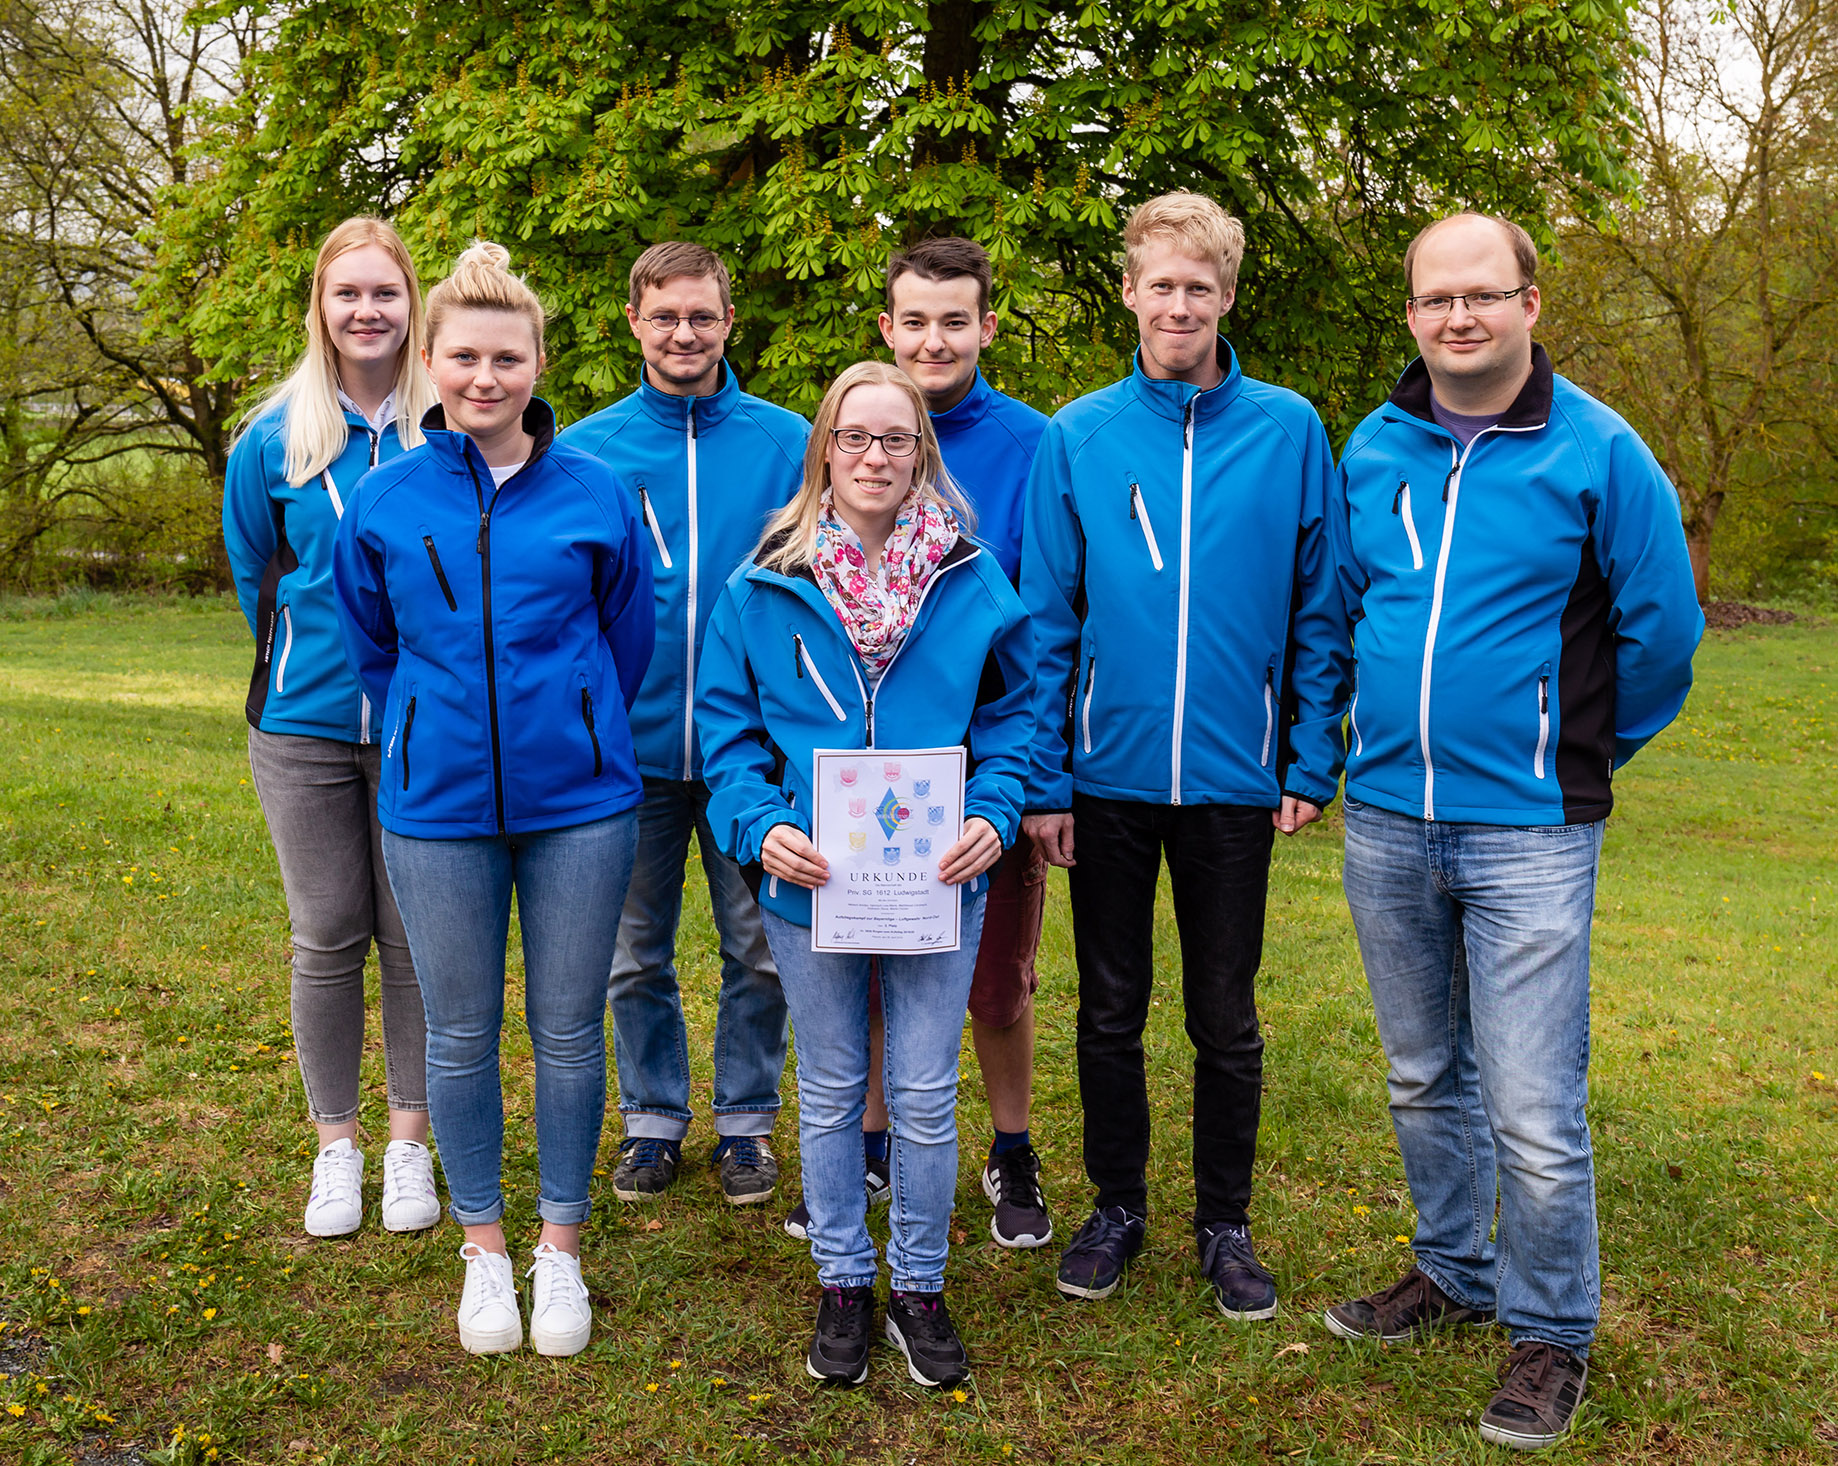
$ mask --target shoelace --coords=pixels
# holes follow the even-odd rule
[[[995,1155],[997,1183],[1002,1201],[1009,1204],[1031,1210],[1041,1211],[1045,1209],[1044,1197],[1039,1185],[1033,1161],[1035,1154],[1030,1146],[1021,1145]]]
[[[675,1160],[670,1143],[658,1137],[640,1137],[630,1142],[626,1158],[634,1166],[640,1168],[655,1168],[664,1160]]]
[[[1502,1370],[1502,1379],[1506,1382],[1501,1399],[1521,1404],[1534,1413],[1545,1408],[1550,1403],[1543,1398],[1548,1379],[1558,1363],[1558,1350],[1547,1342],[1534,1340],[1520,1344],[1512,1353]]]
[[[1256,1260],[1248,1229],[1229,1226],[1223,1226],[1216,1229],[1205,1245],[1202,1255],[1202,1273],[1211,1278],[1222,1251],[1226,1254],[1224,1260],[1227,1265],[1241,1269],[1264,1281],[1273,1281],[1273,1275]]]
[[[1127,1235],[1128,1222],[1112,1217],[1105,1209],[1094,1212],[1068,1247],[1066,1256],[1104,1252]]]
[[[899,1295],[904,1308],[915,1327],[912,1331],[919,1344],[948,1344],[957,1342],[942,1296],[930,1296],[906,1293]]]
[[[588,1296],[588,1291],[580,1275],[578,1260],[550,1243],[541,1243],[533,1251],[534,1260],[526,1274],[532,1281],[534,1310],[540,1313],[556,1302],[567,1302]],[[558,1299],[557,1292],[565,1296]]]
[[[867,1299],[852,1295],[840,1287],[824,1287],[826,1332],[842,1340],[856,1341],[865,1333],[868,1322]]]
[[[1370,1299],[1370,1303],[1375,1313],[1397,1312],[1412,1309],[1419,1313],[1427,1311],[1431,1302],[1428,1292],[1429,1279],[1425,1274],[1414,1268],[1402,1278]]]
[[[350,1201],[360,1197],[362,1166],[360,1154],[353,1149],[341,1152],[323,1152],[316,1158],[311,1200],[316,1201]]]
[[[419,1162],[423,1153],[386,1150],[384,1158],[386,1184],[391,1191],[407,1192],[414,1185],[426,1186],[430,1178]]]
[[[750,1136],[737,1136],[725,1138],[725,1154],[734,1157],[738,1165],[749,1168],[759,1168],[764,1160],[771,1157],[769,1145],[762,1137]]]
[[[503,1259],[505,1266],[485,1265],[475,1268],[469,1265],[477,1260],[500,1255],[491,1253],[476,1244],[468,1242],[462,1245],[459,1255],[468,1263],[467,1278],[469,1282],[477,1278],[480,1301],[485,1303],[498,1302],[505,1304],[514,1310],[516,1306],[515,1291],[511,1278],[508,1258]]]

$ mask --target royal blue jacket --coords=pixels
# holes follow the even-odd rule
[[[1331,448],[1315,410],[1294,392],[1243,377],[1230,347],[1221,337],[1217,356],[1225,379],[1207,391],[1142,372],[1071,402],[1050,420],[1029,484],[1021,591],[1034,620],[1038,661],[1036,726],[1027,797],[1029,812],[1066,811],[1074,791],[1122,801],[1277,806],[1285,791],[1322,806],[1337,792],[1348,658],[1345,625],[1326,517],[1334,486]]]
[[[873,691],[852,640],[808,570],[788,576],[751,562],[734,571],[716,606],[698,683],[698,721],[711,797],[707,815],[723,852],[741,863],[750,880],[758,880],[761,845],[773,826],[787,822],[809,835],[815,749],[968,747],[964,818],[981,816],[993,826],[1006,849],[1017,834],[1031,725],[1032,639],[1022,602],[990,552],[962,537],[932,574],[912,626]],[[795,925],[811,924],[810,892],[792,883],[766,876],[757,889],[760,904]],[[987,872],[964,884],[964,899],[987,888]]]
[[[1048,419],[1035,409],[989,386],[978,370],[966,396],[948,410],[930,414],[946,468],[965,493],[976,515],[976,538],[993,552],[1011,583],[1019,580],[1027,483],[1035,454]]]
[[[600,459],[637,495],[652,549],[658,644],[630,717],[640,770],[647,776],[680,781],[702,777],[702,758],[695,739],[692,689],[712,606],[730,572],[751,555],[770,516],[790,500],[800,487],[808,425],[800,416],[741,391],[731,370],[723,364],[719,389],[706,397],[680,397],[660,392],[643,378],[637,391],[564,430],[558,441]]]
[[[224,537],[239,603],[255,637],[256,655],[244,711],[251,725],[268,732],[367,744],[373,737],[373,708],[346,662],[332,587],[333,550],[341,514],[361,476],[403,452],[394,424],[377,435],[358,413],[345,412],[350,434],[345,449],[324,472],[295,487],[284,477],[286,408],[279,405],[257,419],[236,439],[227,464],[223,510]]]
[[[525,412],[523,427],[536,441],[530,460],[499,488],[471,438],[446,429],[438,405],[424,418],[425,445],[365,475],[341,523],[333,571],[348,659],[382,715],[383,757],[378,814],[383,827],[406,837],[453,839],[571,827],[615,815],[643,798],[626,715],[651,653],[654,631],[649,561],[636,503],[604,464],[557,443],[549,406],[537,398]]]
[[[1643,441],[1618,415],[1558,375],[1541,347],[1534,347],[1532,375],[1507,413],[1463,448],[1432,416],[1429,375],[1420,360],[1408,367],[1387,402],[1361,422],[1341,457],[1348,545],[1341,557],[1357,658],[1346,793],[1351,798],[1422,819],[1549,827],[1605,818],[1612,806],[1611,773],[1678,714],[1691,684],[1691,657],[1703,630],[1675,493]]]

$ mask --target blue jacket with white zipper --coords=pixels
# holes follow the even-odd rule
[[[1521,826],[1553,826],[1604,819],[1612,807],[1611,774],[1678,714],[1691,685],[1691,658],[1703,630],[1675,492],[1648,448],[1621,417],[1554,372],[1543,347],[1534,347],[1532,375],[1506,414],[1463,446],[1432,417],[1430,379],[1420,359],[1407,368],[1387,401],[1360,424],[1341,455],[1348,546],[1340,556],[1357,657],[1346,793],[1361,802],[1425,819]]]
[[[345,412],[350,435],[345,449],[325,471],[297,487],[285,481],[286,413],[284,404],[261,415],[236,439],[227,464],[223,510],[224,538],[239,603],[255,638],[256,655],[244,711],[250,724],[268,733],[320,737],[352,744],[373,741],[373,708],[346,661],[332,587],[333,550],[341,515],[359,480],[375,465],[392,460],[403,451],[393,423],[379,434],[358,413]]]
[[[333,566],[347,656],[381,715],[383,757],[377,814],[385,829],[415,838],[456,839],[572,827],[635,808],[643,797],[626,715],[651,653],[654,632],[649,560],[636,502],[603,463],[555,442],[553,412],[538,398],[525,411],[523,426],[536,442],[525,465],[498,487],[472,439],[447,429],[438,405],[424,419],[425,444],[365,476],[341,521]]]
[[[695,741],[693,696],[697,662],[714,602],[729,574],[753,552],[767,521],[800,487],[808,424],[800,416],[742,391],[725,363],[717,391],[705,397],[680,397],[660,392],[642,376],[637,391],[563,430],[557,441],[600,459],[637,495],[653,557],[657,634],[656,650],[630,715],[639,768],[645,776],[673,780],[702,778],[702,757]]]
[[[1219,338],[1223,381],[1209,390],[1147,376],[1138,364],[1130,377],[1071,402],[1049,421],[1029,486],[1021,591],[1034,620],[1038,660],[1036,729],[1027,796],[1029,812],[1066,811],[1074,793],[1149,803],[1278,806],[1285,791],[1324,807],[1337,791],[1347,668],[1346,635],[1327,516],[1335,488],[1331,448],[1315,410],[1296,393],[1242,376],[1231,347]]]
[[[734,571],[715,608],[697,687],[698,721],[711,797],[707,815],[723,852],[743,865],[763,907],[799,926],[811,923],[810,891],[759,872],[760,849],[772,826],[787,822],[809,835],[815,749],[968,747],[964,816],[985,818],[1009,848],[1018,830],[1031,727],[1032,639],[1025,609],[992,553],[962,536],[929,579],[911,628],[872,693],[859,654],[809,570],[789,576],[750,562]],[[964,885],[964,900],[988,889],[987,871]]]
[[[946,468],[967,497],[976,514],[976,538],[993,553],[1011,582],[1019,582],[1026,490],[1032,463],[1048,419],[1035,409],[991,387],[978,371],[966,396],[946,411],[930,413]]]

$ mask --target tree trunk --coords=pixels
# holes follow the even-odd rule
[[[1708,604],[1709,598],[1708,580],[1712,534],[1724,497],[1724,491],[1717,490],[1706,494],[1697,503],[1687,503],[1683,517],[1683,524],[1697,597],[1700,605]]]

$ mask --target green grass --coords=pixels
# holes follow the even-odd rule
[[[1339,1344],[1319,1324],[1323,1305],[1390,1280],[1404,1265],[1412,1214],[1385,1112],[1384,1069],[1337,875],[1340,829],[1333,820],[1278,848],[1262,987],[1268,1084],[1254,1220],[1284,1304],[1270,1325],[1226,1325],[1196,1279],[1185,1221],[1189,1052],[1181,1029],[1171,920],[1157,934],[1165,982],[1149,1036],[1156,1127],[1150,1243],[1117,1296],[1070,1307],[1052,1289],[1054,1255],[995,1248],[973,1170],[987,1121],[970,1059],[961,1113],[966,1143],[950,1287],[977,1372],[963,1401],[912,1389],[884,1351],[862,1391],[821,1392],[802,1373],[814,1288],[805,1250],[778,1231],[780,1208],[729,1209],[700,1163],[654,1210],[603,1204],[587,1235],[586,1273],[598,1304],[594,1344],[574,1361],[468,1358],[451,1332],[460,1273],[456,1230],[311,1243],[298,1229],[312,1141],[289,1048],[287,922],[273,858],[247,777],[241,704],[249,660],[245,627],[227,604],[101,598],[52,608],[12,602],[0,616],[0,1461],[320,1462],[1237,1460],[1348,1462],[1500,1460],[1472,1428],[1505,1347],[1497,1333],[1388,1352]],[[1837,628],[1799,625],[1712,635],[1687,714],[1619,780],[1622,805],[1609,830],[1596,939],[1594,1101],[1605,1312],[1580,1428],[1554,1461],[1830,1461],[1837,1438],[1838,1011],[1833,983]],[[1076,988],[1062,885],[1055,888],[1044,951],[1035,1131],[1062,1229],[1084,1211],[1072,1038]],[[532,1241],[535,1186],[528,1040],[507,1039],[511,1236]],[[695,881],[682,945],[702,1111],[718,959]],[[381,1146],[381,1043],[372,1032],[364,1120]],[[795,1178],[795,1125],[780,1133]]]

